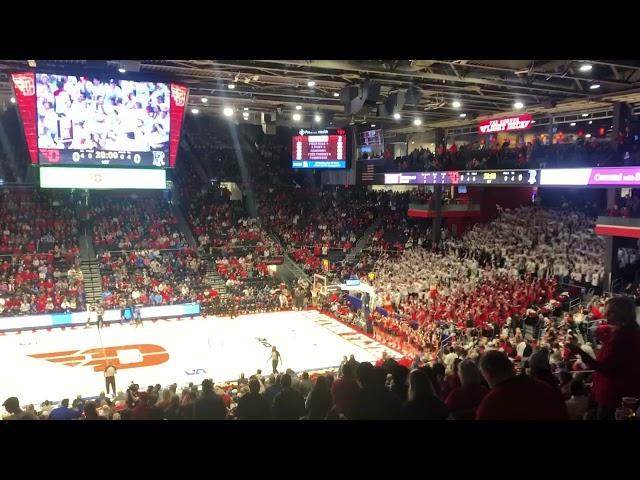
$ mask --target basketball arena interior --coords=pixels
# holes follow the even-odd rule
[[[640,60],[430,60],[0,60],[0,395],[2,420],[479,420],[627,421],[640,419],[640,166]]]

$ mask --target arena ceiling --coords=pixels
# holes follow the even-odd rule
[[[296,111],[304,116],[299,124],[310,124],[317,113],[339,125],[369,123],[382,124],[389,130],[408,132],[438,127],[448,128],[469,126],[481,119],[508,113],[526,112],[541,116],[564,112],[596,111],[608,108],[616,101],[640,104],[640,61],[632,60],[142,60],[138,61],[36,60],[13,61],[0,59],[0,97],[10,98],[9,72],[34,68],[50,71],[109,71],[120,76],[118,69],[174,79],[190,86],[190,108],[197,108],[201,113],[222,114],[223,107],[233,107],[237,112],[237,119],[246,107],[250,113],[248,121],[260,123],[260,112],[278,112],[278,124],[296,125],[291,118]],[[378,99],[353,115],[346,114],[341,92],[347,86],[359,85],[366,80],[377,82],[381,86]],[[419,93],[419,99],[412,104],[406,103],[400,112],[401,118],[378,114],[375,103],[382,104],[391,93],[411,89]],[[420,127],[412,123],[417,117],[423,122]],[[522,109],[515,109],[516,101],[524,104]],[[454,102],[460,102],[461,106],[455,109]]]

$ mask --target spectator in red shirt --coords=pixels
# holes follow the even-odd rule
[[[460,379],[461,385],[450,393],[445,400],[445,404],[451,413],[452,417],[457,420],[474,420],[478,405],[490,390],[482,384],[482,376],[478,368],[474,362],[470,360],[463,360],[458,366],[458,374]]]
[[[480,362],[480,370],[491,388],[490,392],[483,398],[476,412],[476,419],[481,420],[568,420],[568,415],[566,405],[559,390],[525,375],[516,375],[512,363],[504,353],[496,350],[491,350],[483,355]]]
[[[346,362],[343,366],[342,371],[342,377],[334,381],[331,390],[332,392],[335,409],[339,414],[346,415],[350,409],[357,394],[360,389],[355,376],[355,363]]]
[[[628,297],[614,297],[609,300],[606,306],[606,316],[609,327],[609,333],[608,337],[594,359],[587,354],[575,343],[570,346],[573,353],[580,354],[582,362],[595,371],[593,382],[592,397],[598,403],[597,419],[614,419],[615,409],[621,405],[623,397],[640,397],[640,327],[637,323],[635,305],[632,299]]]

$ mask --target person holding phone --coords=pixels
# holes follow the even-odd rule
[[[595,371],[593,382],[592,396],[598,406],[597,411],[597,420],[615,420],[615,409],[621,406],[623,397],[640,397],[640,326],[637,321],[635,303],[630,297],[618,296],[608,300],[605,314],[610,332],[594,358],[587,354],[574,340],[568,347],[572,353],[580,355],[581,361]]]

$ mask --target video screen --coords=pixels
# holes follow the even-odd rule
[[[166,167],[169,159],[171,120],[171,96],[170,87],[167,83],[97,78],[89,76],[76,76],[36,73],[37,129],[37,142],[40,165],[60,164],[87,165]]]
[[[330,130],[313,131],[301,130],[300,133],[292,138],[292,168],[314,169],[319,168],[330,169],[328,168],[341,169],[346,168],[347,154],[347,138],[345,130],[328,131]]]

